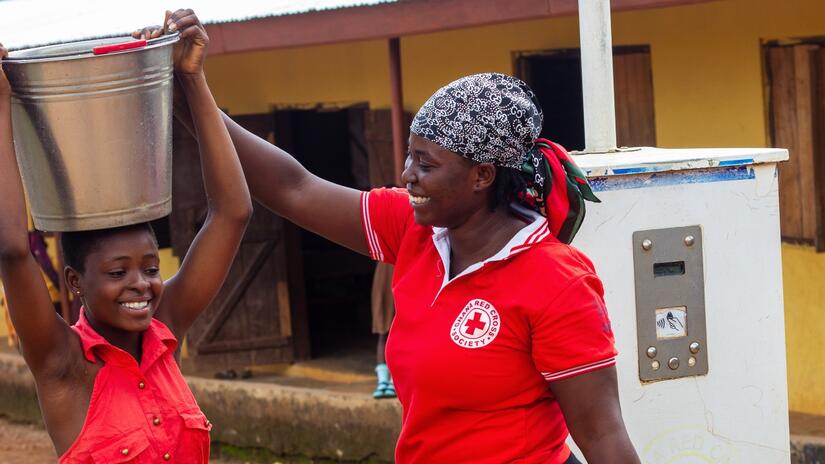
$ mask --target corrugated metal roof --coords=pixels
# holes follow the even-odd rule
[[[183,5],[177,5],[166,0],[83,0],[79,1],[63,0],[2,0],[0,4],[0,41],[7,47],[13,49],[92,38],[122,35],[147,25],[158,24],[162,21],[165,10],[176,10],[179,6],[193,9],[204,24],[241,21],[260,18],[298,14],[316,11],[374,5],[382,3],[394,3],[398,0],[189,0]]]

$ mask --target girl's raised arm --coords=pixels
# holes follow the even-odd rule
[[[12,134],[11,113],[11,90],[4,72],[0,69],[0,272],[5,290],[9,314],[20,339],[23,356],[36,377],[48,372],[62,372],[67,364],[82,357],[67,356],[69,350],[76,350],[76,354],[82,355],[79,343],[70,344],[71,329],[55,312],[38,265],[30,251],[27,226],[28,221],[21,178],[15,156]],[[0,44],[0,59],[7,56],[6,50]]]
[[[206,82],[202,67],[208,41],[208,36],[192,10],[178,10],[169,17],[167,25],[171,31],[180,30],[180,40],[175,49],[175,66],[176,78],[185,93],[193,119],[194,130],[199,146],[204,183],[208,204],[208,215],[204,225],[197,235],[182,263],[180,270],[167,284],[157,316],[168,323],[177,336],[182,336],[196,318],[216,296],[229,271],[252,213],[251,199],[237,155]]]

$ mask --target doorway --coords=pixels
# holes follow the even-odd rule
[[[324,238],[290,224],[296,244],[300,243],[300,257],[303,274],[304,296],[309,332],[311,358],[352,353],[373,352],[375,341],[371,331],[370,294],[374,265],[371,259],[340,246]],[[368,159],[364,131],[365,106],[341,109],[284,109],[274,111],[274,136],[276,144],[289,152],[310,172],[331,182],[361,190],[370,188]],[[331,198],[317,201],[336,201]]]

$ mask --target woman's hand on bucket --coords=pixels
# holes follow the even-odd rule
[[[196,74],[201,72],[209,39],[204,28],[195,14],[191,9],[181,9],[174,12],[166,11],[163,27],[156,25],[145,27],[132,33],[133,38],[147,40],[156,38],[168,33],[180,32],[180,41],[176,44],[174,55],[175,71],[184,74]]]
[[[175,71],[182,74],[200,74],[203,70],[203,65],[209,40],[207,33],[192,9],[182,9],[176,11],[169,16],[166,22],[166,29],[170,32],[180,31],[180,40],[175,46],[174,57]]]

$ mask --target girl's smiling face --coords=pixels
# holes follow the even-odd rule
[[[160,276],[158,247],[152,234],[146,229],[131,229],[100,238],[85,257],[85,270],[82,274],[73,270],[68,271],[67,278],[70,286],[81,295],[90,324],[102,335],[130,332],[141,332],[148,329],[163,291],[164,284]]]

